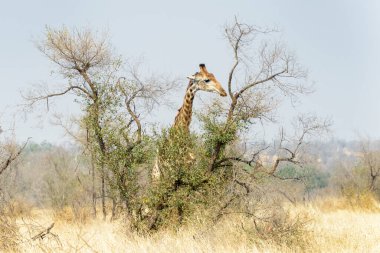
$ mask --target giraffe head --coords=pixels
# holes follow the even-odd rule
[[[200,67],[200,71],[191,76],[187,77],[191,80],[192,85],[194,85],[196,90],[201,90],[209,92],[213,92],[217,93],[222,96],[227,96],[226,92],[221,85],[216,79],[215,76],[207,71],[205,64],[200,64],[199,67]]]

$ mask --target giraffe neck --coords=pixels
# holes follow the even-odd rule
[[[192,114],[193,99],[194,99],[196,91],[196,87],[195,87],[193,82],[191,81],[190,80],[184,99],[183,104],[179,110],[177,115],[175,118],[174,127],[183,127],[185,131],[189,131],[189,126],[191,122]]]

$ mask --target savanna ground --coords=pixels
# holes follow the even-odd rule
[[[28,211],[16,206],[12,211],[19,212],[16,221],[20,234],[19,243],[14,250],[21,252],[379,252],[380,226],[380,205],[370,197],[365,197],[361,202],[360,206],[345,199],[331,198],[323,200],[316,200],[307,204],[290,205],[286,208],[289,212],[291,217],[298,217],[297,222],[302,221],[298,230],[292,229],[288,232],[297,234],[284,236],[294,241],[286,246],[286,240],[282,245],[268,238],[272,237],[273,228],[269,227],[259,235],[251,235],[245,228],[247,220],[243,217],[230,217],[213,226],[206,225],[200,214],[198,220],[176,231],[171,230],[161,231],[150,236],[140,236],[135,233],[129,232],[125,225],[125,220],[120,218],[111,222],[94,219],[84,216],[79,220],[74,219],[70,209],[63,210],[58,215],[49,210],[35,209]],[[31,238],[51,225],[54,221],[54,226],[46,237],[33,240]]]

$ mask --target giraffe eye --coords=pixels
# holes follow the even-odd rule
[[[209,81],[210,83],[210,79],[205,79],[204,82],[208,83]]]

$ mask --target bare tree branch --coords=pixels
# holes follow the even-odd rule
[[[11,163],[19,157],[26,146],[27,145],[30,138],[28,138],[26,142],[22,145],[16,153],[11,153],[7,159],[1,163],[0,168],[0,175],[8,168]]]

